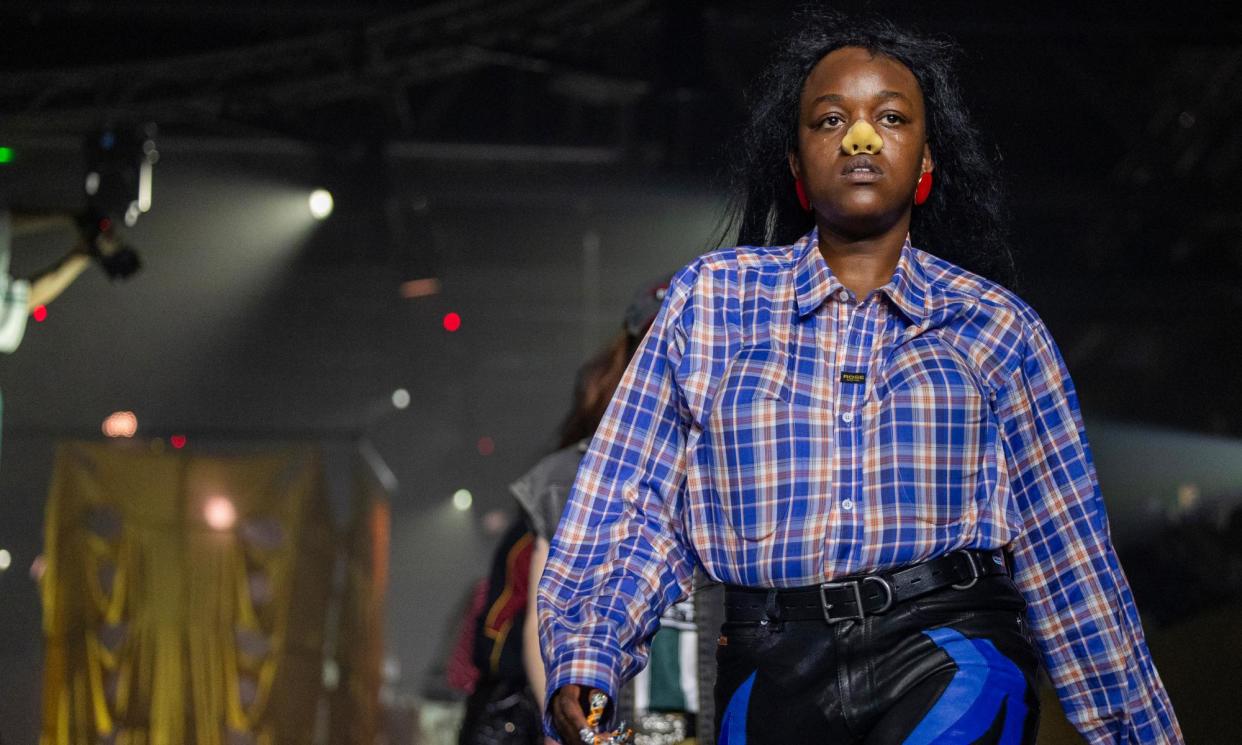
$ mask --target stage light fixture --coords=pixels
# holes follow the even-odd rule
[[[12,562],[12,558],[10,552],[4,549],[0,549],[0,572],[8,570]]]
[[[460,315],[454,312],[450,312],[443,317],[443,325],[444,329],[450,332],[455,332],[459,330],[462,322]]]
[[[391,398],[393,406],[399,410],[404,410],[408,408],[411,402],[411,396],[407,389],[399,388],[394,391]]]
[[[471,508],[473,501],[473,497],[470,491],[464,489],[460,489],[453,494],[452,502],[455,509],[464,512]]]
[[[34,308],[32,312],[32,316],[35,321],[40,323],[46,320],[48,313],[47,309],[45,305],[39,305]]]
[[[237,511],[232,501],[226,497],[220,496],[210,497],[205,503],[203,510],[205,520],[210,527],[216,530],[223,531],[231,529],[235,525],[237,518]]]
[[[316,189],[309,195],[308,202],[310,212],[313,217],[318,220],[323,220],[330,216],[334,207],[334,202],[332,194],[328,191],[324,189]]]

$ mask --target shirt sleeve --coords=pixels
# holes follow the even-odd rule
[[[1042,322],[1030,326],[1019,368],[998,402],[1012,494],[1023,519],[1023,532],[1014,545],[1015,579],[1028,603],[1028,618],[1068,719],[1090,743],[1182,743],[1182,735],[1168,697],[1150,656],[1132,594],[1111,542],[1107,518],[1072,381],[1057,349]]]
[[[548,702],[553,692],[569,683],[602,689],[614,702],[623,681],[635,675],[645,663],[650,637],[656,632],[663,610],[689,592],[697,562],[686,543],[679,515],[684,491],[686,439],[691,420],[674,377],[685,344],[686,273],[672,284],[664,305],[624,375],[587,452],[553,540],[538,592],[538,615],[547,676]],[[549,736],[555,736],[549,715],[544,718]]]

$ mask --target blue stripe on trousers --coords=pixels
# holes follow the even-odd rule
[[[931,745],[935,743],[973,742],[987,732],[1003,706],[1007,707],[1000,745],[1019,745],[1026,713],[1025,695],[1026,685],[1025,677],[1013,662],[1001,654],[988,639],[968,639],[953,629],[945,627],[923,632],[946,652],[958,667],[957,672],[933,707],[902,745]]]
[[[718,745],[746,745],[747,712],[751,695],[757,672],[755,672],[734,692],[721,720],[721,729],[718,739]]]

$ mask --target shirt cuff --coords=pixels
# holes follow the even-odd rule
[[[573,684],[601,690],[608,696],[615,716],[616,695],[620,688],[620,677],[617,671],[618,655],[601,649],[574,648],[571,643],[568,650],[560,654],[549,664],[546,694],[546,703],[543,720],[544,731],[547,736],[560,741],[552,722],[551,709],[553,694],[563,686]]]

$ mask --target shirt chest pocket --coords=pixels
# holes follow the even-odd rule
[[[745,348],[734,358],[719,386],[704,433],[704,438],[710,460],[709,474],[714,492],[733,531],[744,540],[757,541],[770,537],[788,516],[797,488],[799,436],[805,436],[806,407],[792,405],[786,356],[766,347]]]
[[[882,395],[865,456],[868,488],[872,502],[897,519],[908,518],[933,526],[973,526],[977,515],[977,502],[988,423],[988,404],[969,374],[954,360],[919,355]]]

